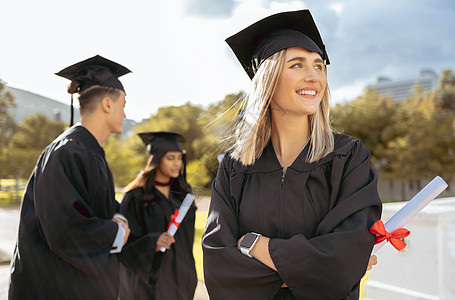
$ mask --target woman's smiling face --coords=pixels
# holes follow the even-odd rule
[[[316,112],[326,90],[327,84],[327,80],[324,63],[321,57],[318,53],[309,51],[303,48],[297,47],[291,47],[286,50],[283,66],[279,80],[275,90],[271,104],[271,110],[280,110],[280,113],[302,115],[311,115]]]

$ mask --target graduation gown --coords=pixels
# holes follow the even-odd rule
[[[358,300],[359,282],[366,270],[375,238],[369,231],[369,227],[380,218],[382,205],[377,193],[377,177],[369,164],[370,154],[359,140],[345,135],[334,134],[335,144],[334,151],[317,162],[311,163],[305,162],[310,145],[305,147],[284,175],[271,143],[267,145],[259,159],[252,165],[246,167],[226,155],[222,161],[212,188],[212,196],[207,225],[203,238],[205,284],[212,300],[223,299],[272,299],[283,283],[287,284],[296,299],[353,299]],[[237,248],[236,243],[246,232],[256,232],[270,238],[269,251],[277,272],[258,261],[242,254]]]
[[[112,175],[105,160],[104,152],[97,140],[89,131],[80,125],[75,125],[67,130],[45,149],[41,155],[29,180],[23,197],[20,218],[18,240],[12,261],[9,299],[116,299],[118,295],[118,275],[119,263],[117,255],[111,255],[110,251],[118,230],[118,225],[111,220],[119,205],[115,199]]]
[[[193,253],[195,215],[196,207],[192,206],[187,213],[174,237],[176,242],[165,253],[155,252],[157,240],[160,234],[166,231],[172,214],[180,207],[183,197],[178,197],[171,191],[169,200],[153,186],[154,199],[150,201],[143,201],[144,190],[140,187],[126,193],[121,202],[121,211],[128,219],[131,232],[129,239],[122,251],[120,259],[125,268],[121,270],[121,279],[120,300],[138,299],[177,299],[181,300],[193,299],[194,293],[197,283],[197,278]]]

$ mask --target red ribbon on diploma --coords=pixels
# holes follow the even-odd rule
[[[177,228],[179,227],[181,223],[177,222],[176,223],[176,219],[179,214],[179,210],[177,209],[175,209],[174,214],[173,213],[170,217],[170,224],[169,222],[167,230],[169,230],[170,227],[173,223]]]
[[[400,228],[390,233],[386,231],[383,223],[381,220],[377,220],[370,228],[370,232],[377,235],[376,237],[375,244],[380,243],[385,240],[389,241],[396,249],[400,251],[404,249],[407,244],[401,239],[407,237],[410,233],[410,231],[404,228]]]

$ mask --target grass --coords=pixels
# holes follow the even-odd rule
[[[15,190],[16,188],[16,180],[14,179],[0,179],[0,206],[3,206],[16,205],[20,204],[21,199],[24,192],[25,187],[26,183],[26,180],[20,180],[19,183],[19,189],[17,196]],[[17,203],[16,201],[16,195],[19,199]]]
[[[207,218],[208,214],[208,211],[196,211],[195,231],[195,235],[193,247],[193,254],[195,259],[197,275],[199,280],[204,281],[203,268],[203,264],[202,241],[202,235],[205,228]]]
[[[16,192],[14,191],[0,191],[0,206],[6,206],[15,205],[19,205],[23,194],[24,192],[24,190],[19,190],[18,194],[19,198],[19,200],[20,201],[16,202]]]

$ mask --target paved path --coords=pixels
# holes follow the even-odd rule
[[[19,209],[18,205],[13,207],[0,207],[0,300],[6,300],[7,298],[8,287],[9,277],[9,262],[14,249],[16,240],[19,220]]]

